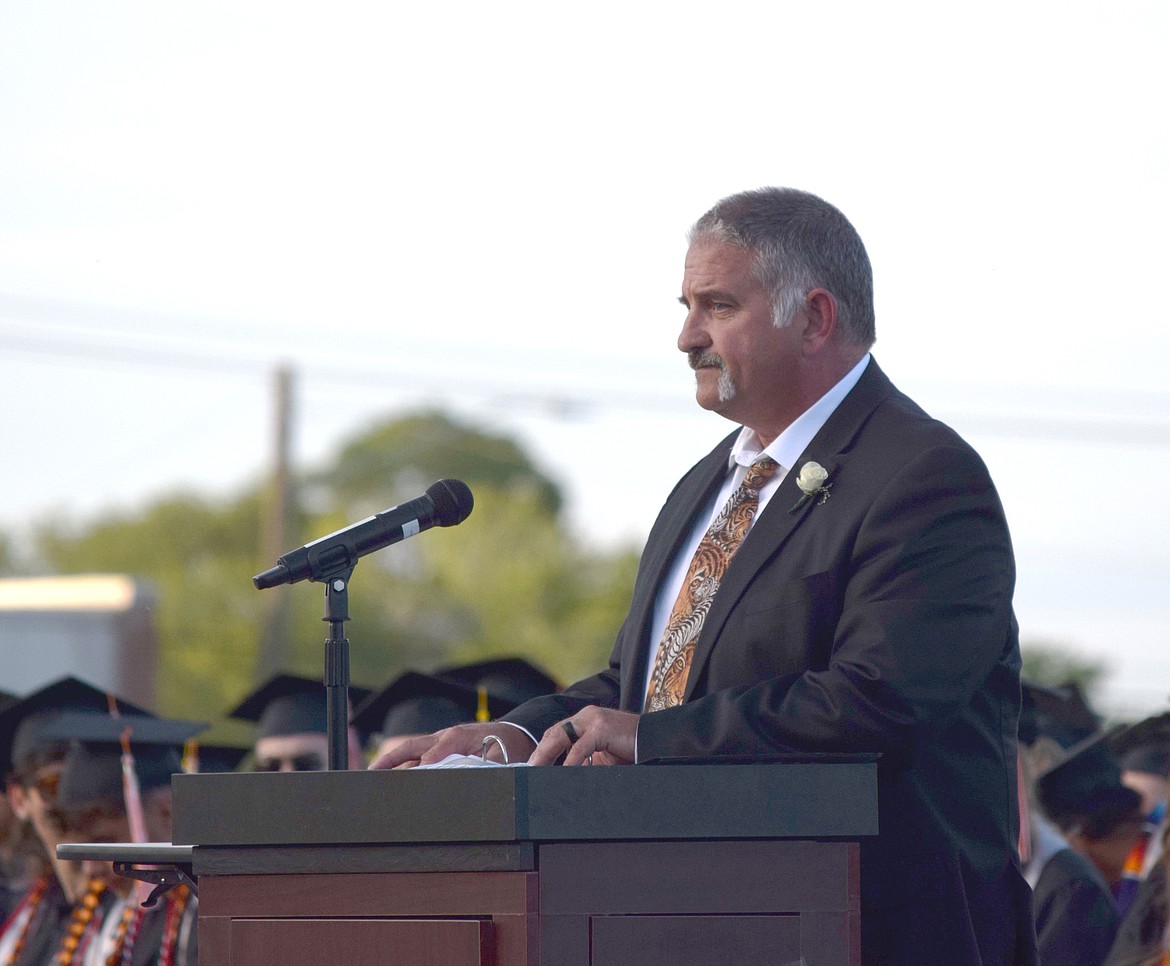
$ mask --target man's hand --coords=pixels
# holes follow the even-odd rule
[[[588,706],[569,718],[549,728],[528,760],[531,765],[545,765],[554,763],[562,754],[566,755],[564,765],[582,765],[592,756],[592,764],[633,764],[639,715],[595,706]],[[577,736],[575,740],[570,736],[570,731]]]
[[[531,739],[520,729],[511,725],[498,723],[472,723],[454,726],[432,734],[408,738],[370,763],[369,769],[383,769],[413,767],[419,764],[431,764],[454,754],[479,756],[483,752],[483,740],[490,735],[498,737],[504,744],[509,762],[526,761],[534,746]],[[491,760],[503,762],[503,756],[495,741],[489,743],[487,757]]]

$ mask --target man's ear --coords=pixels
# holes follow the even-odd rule
[[[26,791],[18,782],[9,782],[6,787],[6,794],[9,805],[15,816],[22,821],[29,821],[30,813]]]
[[[836,299],[828,290],[821,288],[814,288],[807,294],[805,302],[806,312],[806,324],[803,337],[806,354],[815,355],[833,340],[837,330],[838,307]]]

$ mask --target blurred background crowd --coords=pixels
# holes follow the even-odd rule
[[[216,730],[209,721],[165,718],[76,676],[60,677],[22,696],[6,695],[0,711],[0,755],[7,778],[0,857],[0,961],[9,964],[197,963],[197,900],[184,885],[167,892],[151,908],[140,905],[149,889],[115,874],[109,862],[60,860],[55,847],[64,842],[170,842],[170,775],[180,771],[318,771],[328,767],[328,706],[321,679],[280,672],[238,698],[217,717],[246,728],[249,740],[232,744],[207,739]],[[1158,966],[1170,960],[1167,795],[1170,784],[1170,711],[1129,723],[1108,723],[1093,709],[1076,682],[1053,687],[1025,681],[1020,729],[1020,859],[1033,892],[1041,962],[1047,966]],[[399,673],[380,688],[351,687],[347,765],[358,769],[402,739],[463,722],[493,720],[527,699],[559,689],[558,679],[526,659],[496,658]]]
[[[1091,707],[1075,682],[1052,688],[1025,681],[1020,729],[1021,817],[1020,851],[1025,873],[1033,889],[1041,964],[1144,966],[1170,961],[1167,910],[1167,794],[1170,775],[1170,711],[1132,723],[1108,725]]]
[[[6,964],[67,966],[71,964],[197,964],[197,898],[186,884],[163,891],[149,904],[150,888],[116,873],[110,860],[60,858],[58,844],[171,842],[171,775],[183,771],[321,771],[328,765],[328,726],[325,690],[320,680],[279,673],[242,698],[224,715],[246,724],[253,739],[243,746],[202,741],[210,722],[160,717],[134,703],[72,675],[55,679],[23,696],[5,695],[0,710],[0,766],[6,777],[6,794],[0,812],[0,961]],[[460,722],[487,720],[559,685],[544,671],[521,659],[495,659],[426,672],[407,671],[377,690],[352,688],[347,767],[364,768],[368,757],[406,736],[425,733]]]

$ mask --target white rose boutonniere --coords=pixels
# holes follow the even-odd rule
[[[809,461],[802,466],[796,480],[797,487],[801,490],[802,494],[797,503],[790,509],[789,514],[794,513],[819,496],[818,505],[825,503],[829,497],[832,483],[827,483],[828,471],[816,461]]]

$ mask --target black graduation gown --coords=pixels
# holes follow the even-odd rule
[[[1054,853],[1045,865],[1034,890],[1034,909],[1040,966],[1101,966],[1114,940],[1120,921],[1118,909],[1106,882],[1089,860],[1070,847]]]

